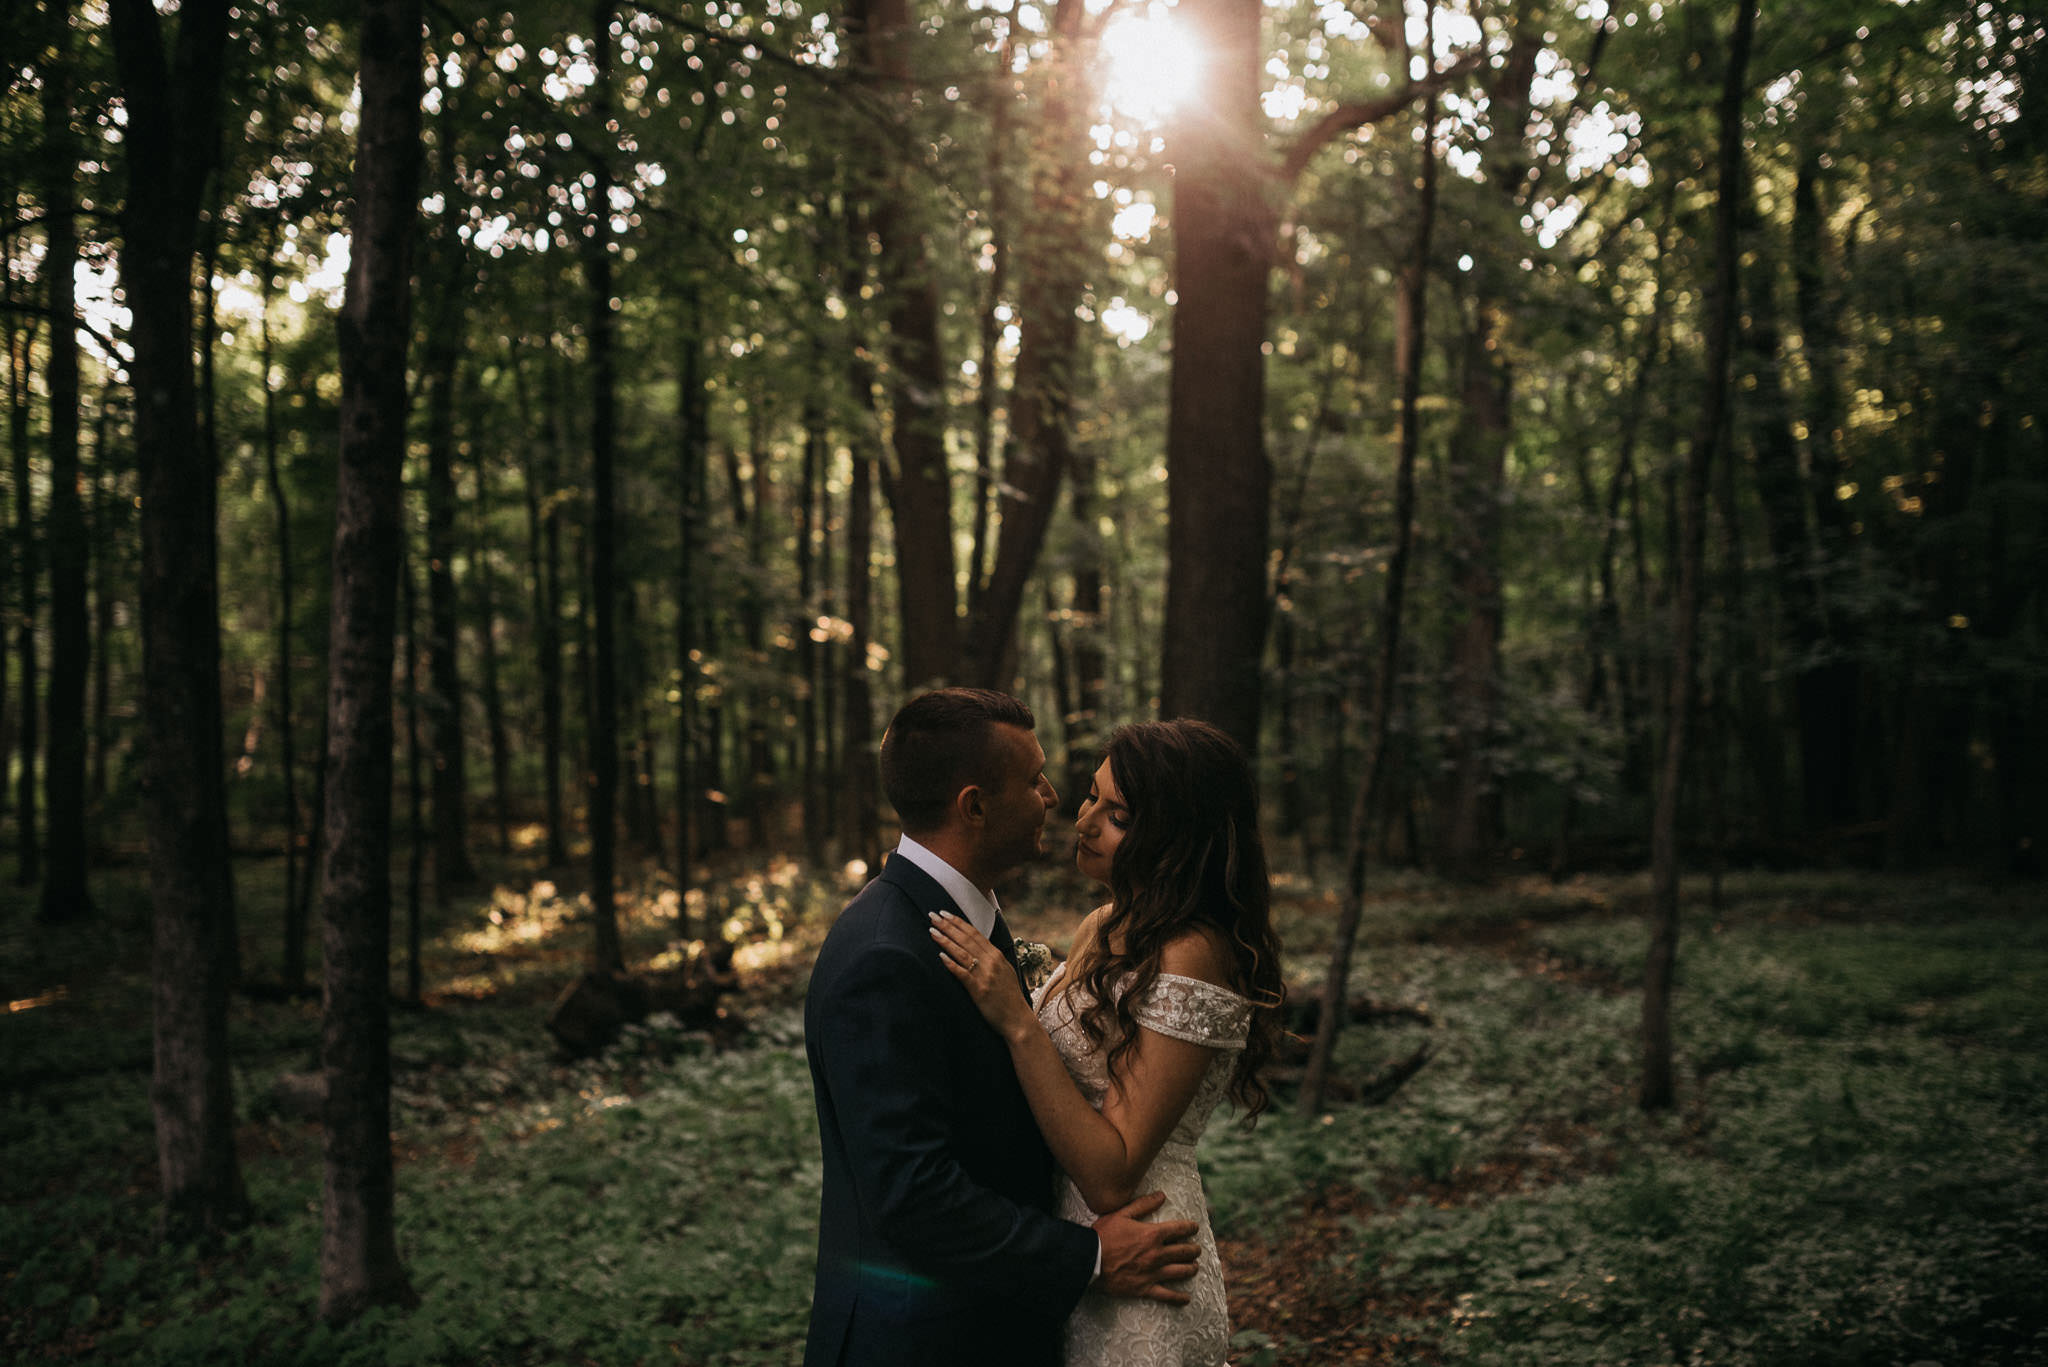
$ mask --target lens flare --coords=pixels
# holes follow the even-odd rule
[[[1104,100],[1119,114],[1146,124],[1165,120],[1197,96],[1206,75],[1206,55],[1188,27],[1169,12],[1153,12],[1112,18],[1101,37]]]

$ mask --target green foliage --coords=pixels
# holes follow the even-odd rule
[[[1680,955],[1679,1055],[1691,1074],[1681,1115],[1647,1120],[1633,1106],[1635,994],[1646,933],[1638,919],[1591,913],[1553,922],[1536,900],[1517,954],[1386,941],[1371,948],[1365,973],[1377,996],[1430,1004],[1439,1055],[1389,1106],[1304,1120],[1279,1112],[1255,1132],[1213,1135],[1204,1158],[1219,1227],[1273,1238],[1301,1211],[1274,1188],[1348,1186],[1379,1195],[1378,1213],[1350,1221],[1361,1261],[1394,1287],[1427,1291],[1454,1307],[1446,1317],[1397,1326],[1435,1344],[1447,1363],[2029,1362],[2048,1351],[2037,1289],[2048,1276],[2048,1177],[2038,1160],[2048,1062],[2048,936],[2035,899],[1961,885],[1813,876],[1732,878],[1722,912],[1693,908]],[[1346,1066],[1370,1072],[1378,1043]],[[1494,917],[1465,923],[1483,938]]]
[[[1427,1043],[1435,1055],[1388,1103],[1298,1117],[1284,1091],[1256,1128],[1214,1124],[1201,1157],[1218,1234],[1227,1241],[1281,1241],[1314,1219],[1332,1220],[1335,1242],[1286,1276],[1332,1299],[1412,1307],[1381,1327],[1453,1363],[2029,1362],[2048,1349],[2037,1289],[2048,1276],[2048,1179],[2038,1161],[2048,1061],[2048,928],[2027,896],[1979,886],[1824,875],[1729,878],[1721,910],[1689,906],[1677,1000],[1682,1110],[1645,1119],[1632,1095],[1642,928],[1636,879],[1459,891],[1412,877],[1387,883],[1361,937],[1359,979],[1375,997],[1429,1017],[1345,1031],[1336,1075],[1359,1082]],[[20,982],[71,983],[76,995],[9,1016],[0,1133],[6,1200],[0,1203],[0,1346],[10,1358],[128,1363],[794,1363],[804,1334],[821,1175],[791,978],[751,978],[746,1040],[728,1049],[657,1016],[594,1061],[559,1061],[539,1027],[546,989],[533,972],[505,972],[499,997],[394,1016],[399,1242],[422,1307],[333,1329],[317,1326],[318,1130],[267,1098],[276,1075],[309,1067],[318,1027],[312,1004],[237,1002],[233,1020],[243,1157],[257,1222],[213,1250],[155,1244],[144,939],[133,887],[103,879],[101,928],[28,936],[28,904],[9,898],[0,927]],[[740,932],[766,947],[810,943],[839,895],[827,878],[742,870],[708,890]],[[1237,1324],[1236,1360],[1276,1366],[1327,1361],[1300,1326],[1256,1316]],[[1315,978],[1328,917],[1291,882],[1281,905],[1297,991]],[[455,937],[482,909],[458,908],[430,962],[440,971],[475,971]],[[1059,941],[1072,916],[1031,928]],[[1024,900],[1061,901],[1058,880]]]

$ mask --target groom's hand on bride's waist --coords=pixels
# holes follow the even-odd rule
[[[1096,1220],[1093,1227],[1101,1244],[1101,1264],[1093,1286],[1111,1295],[1156,1300],[1176,1304],[1187,1304],[1188,1294],[1176,1285],[1194,1276],[1199,1250],[1196,1241],[1197,1224],[1192,1221],[1147,1222],[1144,1218],[1160,1208],[1164,1201],[1163,1192],[1152,1192]]]

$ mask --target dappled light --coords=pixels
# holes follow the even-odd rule
[[[811,1072],[850,1040],[889,1048],[860,1078],[903,1082],[897,997],[952,991],[949,976],[906,977],[822,1041],[804,1031],[843,1000],[834,956],[914,875],[891,850],[908,824],[996,896],[1028,977],[1106,924],[1109,952],[1178,957],[1217,927],[1212,989],[1256,996],[1238,1040],[1271,1106],[1170,1156],[1177,1203],[1210,1211],[1230,1306],[1226,1355],[1240,1364],[2022,1362],[2043,1346],[2048,844],[2048,142],[2040,134],[2048,16],[2005,0],[1692,0],[862,0],[672,0],[478,11],[400,0],[329,9],[271,0],[27,0],[10,8],[0,118],[0,523],[0,1360],[185,1366],[226,1360],[793,1367],[818,1286],[821,1202],[840,1196]],[[1018,1148],[1006,1181],[1048,1156],[1094,1191],[1101,1127],[1061,1089],[1109,1039],[1052,1051],[964,934],[971,993],[912,1023],[954,1121]],[[1125,724],[1181,717],[1215,726],[1231,782],[1139,783],[1112,853],[1094,788]],[[906,701],[939,683],[1008,693],[1035,718],[1030,783],[968,742],[882,748]],[[1248,883],[1194,892],[1186,836]],[[1064,1112],[1033,1137],[1009,1084]],[[895,970],[932,968],[914,916]]]

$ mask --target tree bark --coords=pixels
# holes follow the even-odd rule
[[[426,698],[433,754],[432,821],[434,840],[434,897],[443,904],[453,889],[474,882],[477,876],[468,849],[467,783],[457,597],[454,576],[456,498],[454,472],[455,420],[467,290],[463,245],[454,237],[451,209],[445,211],[432,254],[436,296],[426,326],[421,367],[427,407],[426,537],[428,620],[428,690]],[[452,93],[444,88],[443,117],[436,121],[443,193],[454,194]]]
[[[1678,575],[1666,739],[1652,830],[1652,935],[1646,962],[1642,1023],[1643,1069],[1640,1103],[1645,1110],[1668,1109],[1675,1101],[1671,1028],[1671,996],[1679,934],[1678,810],[1687,757],[1688,727],[1692,708],[1707,485],[1711,466],[1724,439],[1738,287],[1738,222],[1743,193],[1743,109],[1756,13],[1755,0],[1737,0],[1736,20],[1729,47],[1719,109],[1714,274],[1706,325],[1707,362],[1701,410],[1686,459],[1679,510]]]
[[[1065,718],[1066,782],[1061,811],[1070,816],[1077,814],[1099,762],[1106,737],[1108,658],[1104,643],[1105,595],[1102,540],[1094,509],[1096,470],[1094,454],[1083,445],[1073,452],[1069,507],[1076,529],[1072,550],[1071,649],[1074,695],[1072,712]]]
[[[617,317],[612,297],[609,162],[602,156],[595,158],[590,220],[586,227],[584,265],[591,312],[588,357],[592,404],[592,501],[590,543],[593,610],[588,821],[591,846],[589,894],[594,922],[593,966],[598,972],[617,973],[625,968],[615,903],[615,819],[618,782],[617,701],[615,626],[615,479],[616,363],[614,353]],[[594,116],[600,128],[608,125],[611,112],[612,0],[598,0],[592,10],[596,77],[591,89]]]
[[[298,900],[300,824],[295,727],[292,702],[294,594],[290,505],[281,472],[275,390],[271,380],[274,352],[270,310],[275,269],[276,221],[273,217],[265,243],[259,326],[265,482],[271,502],[276,539],[278,612],[273,670],[285,801],[285,837],[286,865],[281,982],[288,991],[304,986],[307,921],[303,904]]]
[[[114,630],[112,548],[121,541],[116,534],[115,499],[109,494],[113,385],[103,385],[95,428],[90,535],[99,551],[91,557],[94,623],[91,653],[93,678],[90,732],[92,747],[89,765],[88,811],[96,816],[108,793],[111,697],[110,644]],[[0,765],[4,765],[6,752],[4,720],[0,720]],[[0,698],[5,696],[5,671],[0,668]],[[4,581],[0,581],[0,604],[5,602]],[[99,841],[95,830],[91,841]]]
[[[1384,584],[1377,669],[1361,774],[1351,808],[1346,836],[1346,884],[1321,1000],[1321,1008],[1296,1105],[1303,1116],[1321,1111],[1338,1028],[1347,1016],[1349,966],[1362,916],[1371,828],[1396,692],[1406,583],[1413,538],[1416,463],[1419,450],[1419,404],[1426,325],[1430,258],[1437,204],[1438,156],[1436,148],[1437,96],[1432,89],[1425,101],[1414,246],[1400,279],[1395,361],[1400,400],[1393,540]],[[1425,6],[1425,52],[1433,51],[1434,5]]]
[[[234,1109],[227,1046],[226,1006],[234,968],[233,884],[225,826],[217,641],[215,474],[201,439],[193,372],[193,265],[200,201],[217,149],[222,65],[228,24],[227,0],[191,0],[179,10],[174,53],[166,55],[160,18],[148,0],[110,0],[116,60],[129,114],[121,275],[130,310],[136,441],[141,474],[142,602],[146,769],[144,798],[154,919],[155,1062],[152,1092],[168,1236],[211,1235],[246,1218],[246,1199],[233,1144]]]
[[[826,825],[820,759],[820,676],[821,642],[817,543],[824,526],[818,510],[830,448],[822,396],[817,391],[815,384],[805,395],[803,452],[797,503],[796,548],[799,606],[792,632],[799,665],[798,709],[803,838],[807,855],[814,864],[821,862]]]
[[[493,817],[500,856],[511,854],[510,768],[511,760],[498,655],[495,571],[491,563],[489,514],[492,503],[485,456],[480,452],[474,466],[475,502],[472,510],[474,531],[470,561],[478,602],[478,645],[482,666],[481,693],[484,706],[491,767]]]
[[[674,603],[678,691],[675,750],[675,787],[677,810],[677,875],[680,880],[708,847],[698,697],[701,676],[699,576],[708,485],[708,450],[703,398],[703,322],[701,296],[694,285],[686,289],[682,303],[682,343],[679,360],[678,523],[679,549]]]
[[[1264,439],[1264,345],[1274,224],[1265,193],[1259,123],[1262,50],[1259,0],[1187,0],[1179,10],[1212,60],[1210,94],[1198,117],[1186,117],[1171,133],[1169,149],[1174,162],[1174,306],[1167,446],[1169,476],[1168,575],[1162,660],[1161,714],[1208,719],[1256,753],[1268,611],[1267,572],[1271,470]]]
[[[895,532],[905,684],[912,689],[947,680],[956,668],[961,645],[951,515],[951,481],[945,451],[947,377],[939,333],[940,303],[929,243],[902,177],[886,167],[902,153],[902,143],[888,139],[875,146],[868,222],[880,249],[880,283],[888,332],[890,431],[897,472],[884,482]],[[905,108],[914,82],[910,51],[921,38],[906,0],[851,0],[847,17],[857,66],[881,91],[891,109]]]
[[[427,690],[421,679],[422,655],[419,634],[418,592],[412,549],[408,532],[400,561],[400,618],[398,628],[405,643],[397,674],[402,682],[406,768],[406,865],[405,910],[406,946],[404,1003],[417,1007],[421,991],[419,950],[427,828],[424,774],[426,763],[421,741],[420,713]],[[408,520],[401,510],[401,522]]]
[[[629,732],[628,768],[623,815],[628,843],[640,854],[658,859],[660,852],[657,800],[653,770],[651,734],[646,710],[647,672],[639,618],[639,587],[629,576],[619,595],[620,664],[623,677],[621,704],[626,715]]]
[[[568,862],[562,787],[562,699],[559,560],[560,524],[559,499],[555,486],[559,460],[567,444],[562,431],[561,398],[553,379],[552,337],[542,360],[546,415],[541,429],[525,423],[526,431],[544,433],[529,444],[524,474],[532,605],[540,679],[540,712],[546,864],[558,869]],[[522,413],[526,408],[524,370],[514,367]]]
[[[845,571],[848,638],[845,647],[844,721],[843,728],[847,846],[848,858],[863,861],[871,877],[880,871],[877,755],[873,733],[872,703],[868,664],[871,621],[870,567],[872,547],[874,456],[857,441],[853,450],[848,510]]]
[[[86,706],[90,643],[87,594],[88,549],[81,484],[79,425],[79,374],[73,265],[78,254],[74,186],[79,167],[72,127],[69,13],[61,6],[52,8],[52,57],[43,74],[47,248],[43,273],[48,278],[51,335],[45,382],[50,406],[48,442],[50,489],[47,517],[50,581],[51,660],[47,701],[49,736],[44,769],[47,857],[39,916],[46,922],[71,922],[93,911],[87,885],[86,763],[87,759]]]
[[[24,338],[32,338],[37,324],[33,317],[21,312],[13,260],[18,238],[9,240],[6,251],[0,258],[6,269],[4,283],[0,283],[0,336],[5,338],[8,373],[8,435],[11,453],[22,459],[28,449],[28,414],[25,409],[26,385],[16,378],[22,371]],[[5,781],[14,747],[13,719],[8,710],[12,660],[6,635],[11,594],[21,549],[19,537],[12,546],[0,548],[0,818],[4,818],[12,799]],[[11,185],[0,187],[0,209],[12,220],[21,216],[20,196]],[[22,485],[18,472],[11,469],[17,489]]]
[[[1831,588],[1851,534],[1843,504],[1834,491],[1841,476],[1839,446],[1845,421],[1839,367],[1840,330],[1826,276],[1826,226],[1818,185],[1821,174],[1816,152],[1803,155],[1795,180],[1791,240],[1796,312],[1809,382],[1806,399],[1807,471],[1804,483],[1813,518],[1804,567],[1813,582],[1801,600],[1816,613],[1806,633],[1808,662],[1795,682],[1795,698],[1800,720],[1804,795],[1808,822],[1818,825],[1854,823],[1864,811],[1862,796],[1868,786],[1867,759],[1858,741],[1862,671],[1846,614],[1835,604]]]
[[[1042,75],[1042,97],[1029,160],[1032,208],[1018,235],[1022,265],[1020,348],[1009,404],[1011,435],[1002,483],[1000,523],[993,568],[972,620],[963,675],[976,686],[1003,689],[1015,681],[1004,677],[1006,661],[1014,660],[1016,627],[1027,585],[1037,566],[1072,453],[1072,409],[1082,370],[1082,336],[1077,312],[1086,284],[1095,201],[1082,182],[1087,165],[1085,79],[1093,44],[1083,36],[1081,0],[1060,0],[1053,17],[1053,48]]]
[[[1464,337],[1463,413],[1452,442],[1447,474],[1454,510],[1450,549],[1457,625],[1452,640],[1446,689],[1448,768],[1442,794],[1436,856],[1439,869],[1455,877],[1476,876],[1499,839],[1500,821],[1498,778],[1492,754],[1500,707],[1499,652],[1504,623],[1500,568],[1501,525],[1512,383],[1503,351],[1507,322],[1507,309],[1481,290]]]
[[[15,500],[16,585],[18,597],[14,648],[20,674],[19,704],[14,733],[19,766],[16,776],[17,886],[33,887],[41,878],[41,850],[36,775],[40,742],[39,727],[40,705],[36,624],[39,611],[39,539],[35,529],[31,456],[31,375],[35,337],[39,328],[33,325],[11,333],[9,424]]]
[[[418,198],[422,46],[419,0],[364,0],[351,272],[338,328],[343,378],[336,525],[332,562],[325,867],[322,887],[324,983],[322,1058],[325,1081],[320,1316],[334,1323],[349,1321],[373,1306],[415,1302],[395,1241],[388,1011],[391,903],[392,678],[398,583],[403,557],[402,503],[411,271]]]

